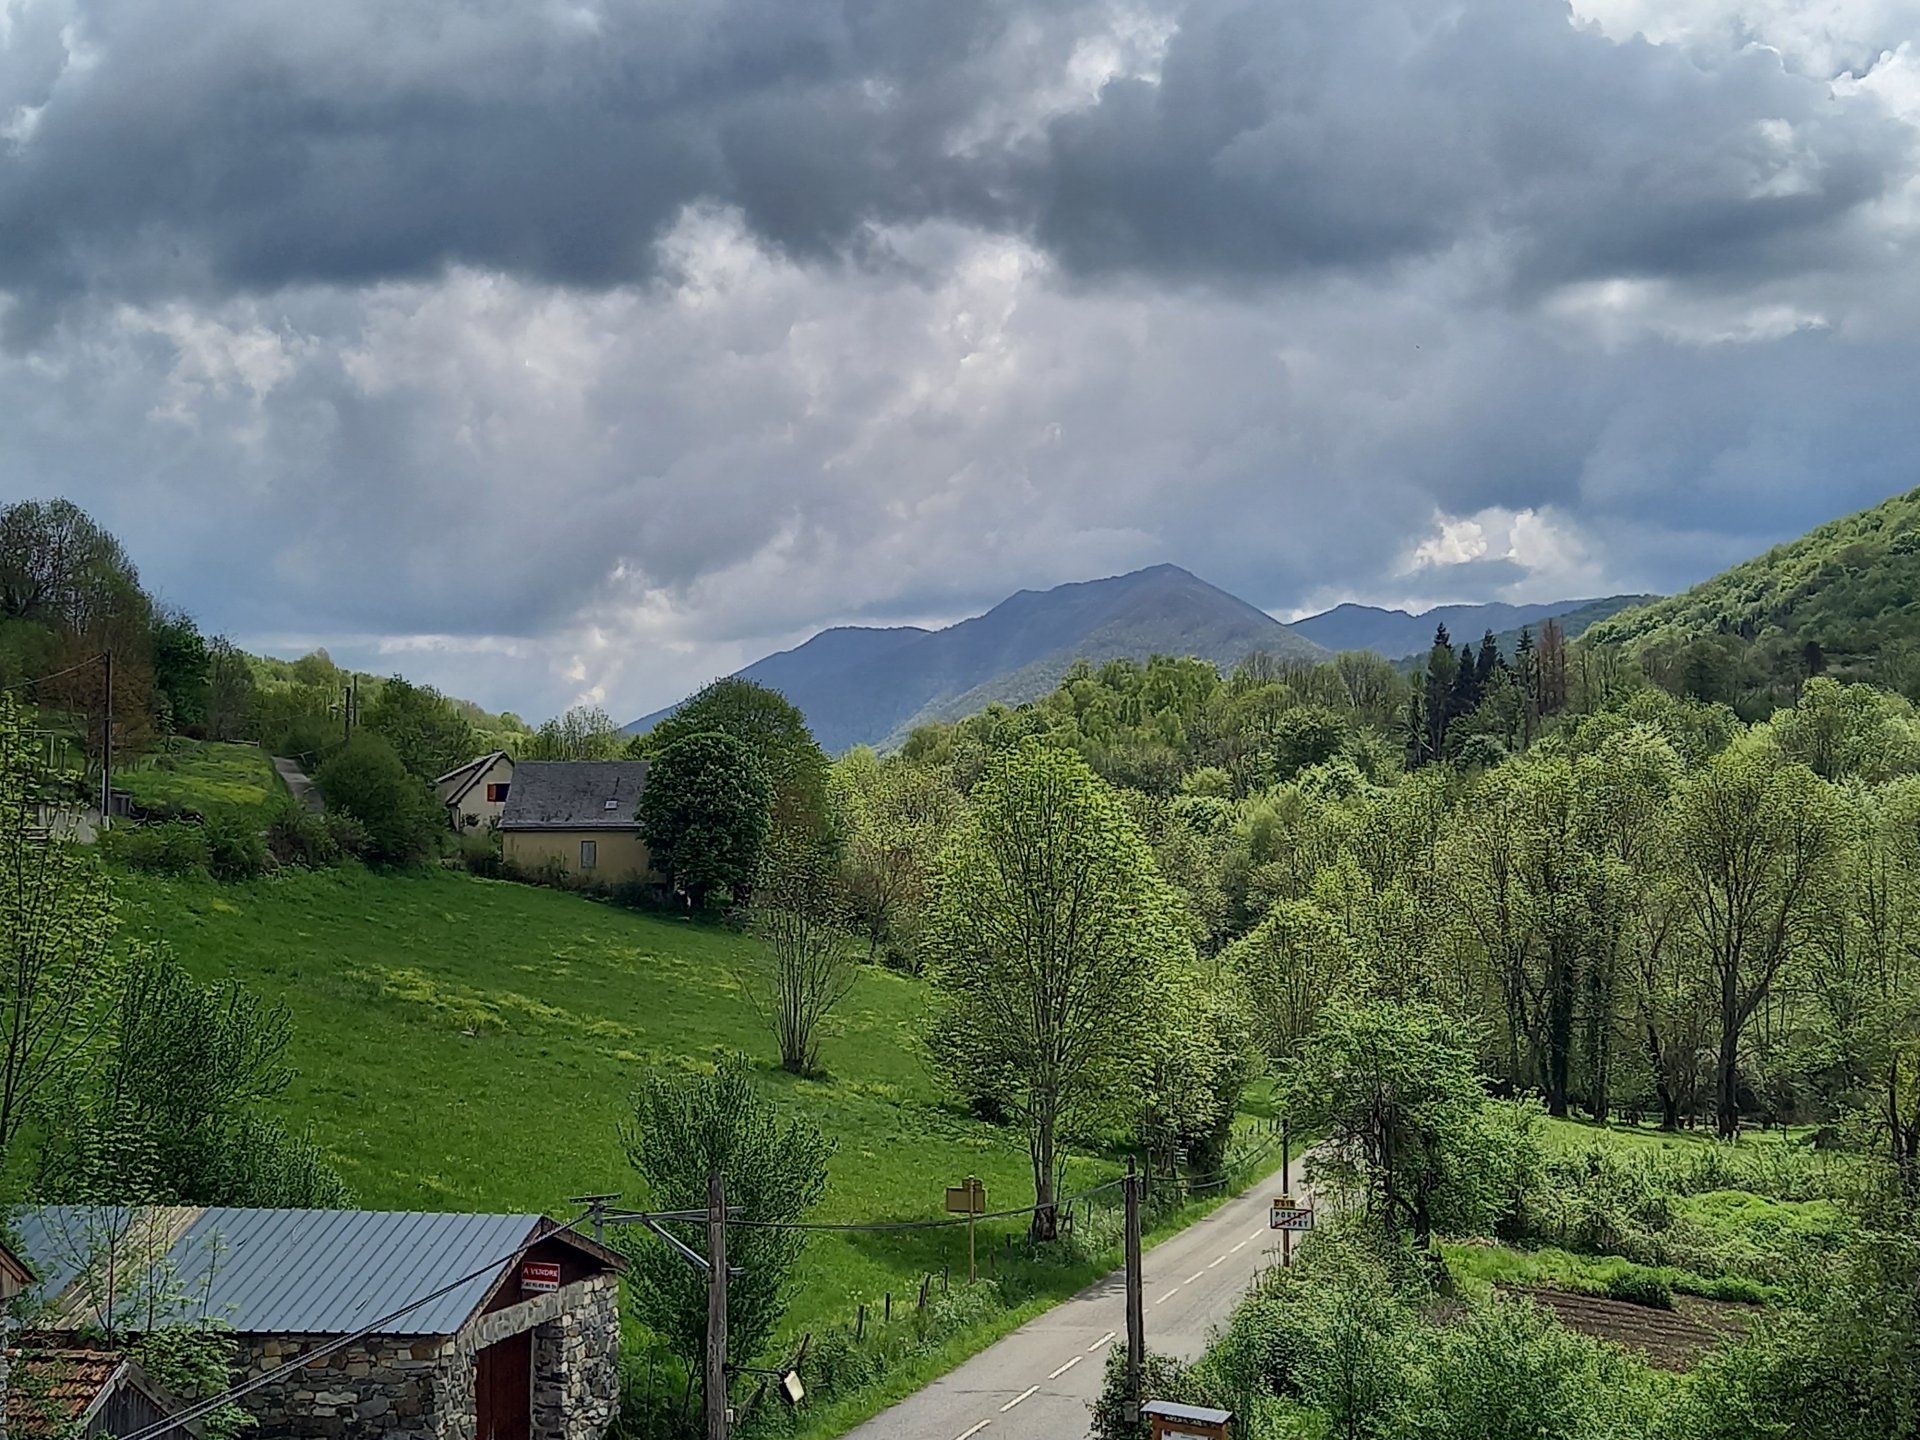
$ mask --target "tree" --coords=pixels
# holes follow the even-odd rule
[[[223,637],[217,637],[207,644],[207,678],[204,722],[208,738],[229,741],[240,739],[245,733],[252,707],[254,684],[252,669],[245,655]]]
[[[776,1039],[783,1069],[801,1076],[817,1074],[820,1025],[852,988],[856,978],[843,891],[827,857],[808,841],[777,833],[763,858],[747,914],[748,929],[767,944],[771,967],[749,969],[743,976],[743,988]]]
[[[1324,1127],[1326,1138],[1316,1162],[1317,1170],[1331,1186],[1362,1195],[1368,1214],[1393,1231],[1409,1231],[1421,1246],[1429,1242],[1448,1187],[1472,1186],[1483,1132],[1479,1122],[1485,1097],[1468,1048],[1457,1039],[1459,1025],[1437,1008],[1420,1002],[1334,1001],[1324,1010],[1317,1028],[1282,1072],[1286,1113],[1304,1125]]]
[[[1715,1091],[1719,1133],[1730,1138],[1738,1129],[1742,1039],[1756,1010],[1770,997],[1776,979],[1800,947],[1822,899],[1821,888],[1837,858],[1843,829],[1831,791],[1801,763],[1785,761],[1765,737],[1750,738],[1716,756],[1678,788],[1668,855],[1674,878],[1681,885],[1692,951],[1711,985],[1716,1022]]]
[[[362,718],[364,729],[385,739],[410,774],[430,782],[471,757],[474,746],[473,726],[452,701],[430,686],[417,686],[396,675],[384,682]]]
[[[177,610],[156,615],[153,632],[153,667],[155,688],[163,699],[171,728],[177,731],[200,731],[207,721],[209,658],[207,645],[191,617]]]
[[[622,733],[607,713],[598,707],[576,706],[559,717],[547,721],[523,744],[518,758],[547,761],[600,760],[614,758],[623,747]]]
[[[651,762],[637,812],[641,834],[655,863],[696,910],[727,902],[747,891],[758,870],[771,825],[772,788],[761,765],[740,741],[721,733],[689,734],[661,748]]]
[[[646,754],[657,754],[681,738],[697,734],[720,733],[739,741],[758,761],[774,790],[774,823],[796,834],[808,833],[828,840],[834,825],[828,790],[829,762],[807,726],[803,713],[776,690],[736,676],[712,681],[656,725],[640,744]]]
[[[337,809],[360,823],[368,837],[367,858],[383,865],[408,865],[431,855],[445,823],[427,785],[408,771],[386,740],[359,730],[345,744],[329,754],[313,777],[330,809]]]
[[[71,1104],[55,1128],[38,1190],[42,1198],[70,1202],[302,1206],[346,1204],[345,1184],[311,1145],[255,1111],[283,1091],[293,1074],[283,1060],[292,1030],[285,1006],[268,1006],[233,981],[200,987],[163,947],[140,943],[129,954],[99,1075],[92,1084],[70,1088]]]
[[[961,803],[958,794],[939,772],[892,757],[884,762],[863,746],[843,757],[833,771],[846,831],[842,862],[850,907],[865,934],[870,961],[887,941],[903,942],[909,968],[917,968],[913,939],[926,904],[938,855]]]
[[[1239,976],[1247,992],[1258,1038],[1270,1060],[1283,1063],[1313,1028],[1322,1007],[1341,988],[1353,963],[1348,943],[1338,924],[1317,905],[1303,900],[1277,900],[1261,923],[1222,953],[1223,966]]]
[[[0,1159],[7,1157],[24,1124],[43,1102],[72,1080],[110,1014],[120,969],[112,944],[116,924],[110,887],[92,858],[67,841],[38,837],[36,804],[43,783],[15,699],[0,691],[0,1046]]]
[[[728,1364],[748,1364],[758,1356],[779,1323],[804,1244],[804,1232],[773,1227],[799,1220],[821,1198],[834,1145],[808,1121],[783,1115],[754,1085],[745,1058],[726,1056],[711,1074],[658,1071],[643,1080],[632,1099],[632,1117],[622,1133],[627,1159],[643,1184],[643,1203],[653,1210],[706,1210],[710,1171],[721,1172],[727,1205],[752,1224],[734,1224],[728,1231],[728,1261],[735,1270],[728,1287]],[[692,1371],[705,1353],[707,1277],[659,1240],[636,1232],[627,1247],[632,1298],[647,1327],[663,1337]],[[706,1250],[704,1225],[682,1226],[680,1238],[702,1255]]]
[[[1139,1037],[1154,1020],[1159,969],[1191,953],[1174,898],[1157,873],[1151,851],[1114,795],[1076,755],[1029,740],[993,757],[974,792],[972,807],[943,857],[927,939],[932,973],[945,998],[932,1037],[936,1056],[961,1090],[984,1084],[1026,1128],[1037,1204],[1031,1228],[1035,1238],[1052,1239],[1062,1131],[1123,1105],[1132,1110],[1142,1080]]]

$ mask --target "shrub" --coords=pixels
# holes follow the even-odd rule
[[[215,878],[230,881],[253,878],[264,872],[269,863],[268,846],[262,834],[242,818],[231,815],[219,815],[209,819],[203,828],[208,851],[208,866]]]
[[[327,820],[304,809],[287,797],[269,818],[265,839],[266,848],[276,863],[315,869],[336,864],[343,857]]]
[[[1673,1291],[1666,1279],[1657,1271],[1638,1265],[1625,1268],[1609,1276],[1605,1283],[1605,1294],[1609,1298],[1649,1308],[1669,1310],[1673,1309]]]
[[[496,832],[462,833],[456,838],[456,854],[460,864],[469,873],[486,878],[500,878],[504,872],[499,840]]]
[[[157,874],[178,876],[204,873],[208,870],[211,856],[207,836],[201,826],[176,820],[157,824],[121,827],[108,833],[108,851],[131,868]]]

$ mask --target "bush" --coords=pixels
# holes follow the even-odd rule
[[[408,772],[389,744],[377,737],[361,733],[328,757],[314,777],[331,811],[336,810],[357,821],[366,836],[365,858],[375,863],[395,866],[417,863],[435,851],[444,827],[439,808],[426,784]]]
[[[155,874],[179,876],[207,873],[211,859],[208,837],[202,827],[185,821],[174,820],[158,824],[120,827],[108,832],[107,843],[108,852],[131,868]]]
[[[1657,1271],[1641,1266],[1632,1266],[1608,1276],[1605,1285],[1605,1293],[1608,1298],[1650,1308],[1669,1310],[1673,1309],[1673,1291],[1666,1279]]]
[[[267,850],[276,863],[313,869],[322,868],[338,863],[342,856],[326,820],[286,798],[269,818],[265,839]]]
[[[226,881],[237,881],[256,877],[266,870],[270,859],[266,840],[253,826],[238,816],[220,815],[209,819],[203,828],[208,852],[208,866],[215,878]]]
[[[485,878],[501,878],[505,872],[497,832],[480,833],[462,833],[456,837],[456,855],[461,866],[470,873]]]

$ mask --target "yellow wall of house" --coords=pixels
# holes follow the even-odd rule
[[[654,881],[664,878],[652,871],[649,850],[637,834],[626,832],[552,830],[548,831],[501,831],[503,860],[529,872],[541,869],[556,858],[567,871],[611,882],[636,878]],[[597,848],[596,863],[592,871],[582,871],[580,864],[581,841],[592,840]]]

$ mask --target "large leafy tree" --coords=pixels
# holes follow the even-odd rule
[[[1824,904],[1843,850],[1844,820],[1832,791],[1802,764],[1785,760],[1765,735],[1755,735],[1718,754],[1678,789],[1666,862],[1682,890],[1688,933],[1684,938],[1711,990],[1715,1027],[1714,1088],[1718,1129],[1729,1137],[1738,1129],[1743,1040],[1756,1011],[1771,997],[1784,968],[1807,944],[1809,927]]]
[[[1326,1139],[1315,1164],[1330,1184],[1363,1197],[1368,1212],[1381,1224],[1426,1244],[1451,1191],[1475,1189],[1486,1132],[1482,1122],[1485,1099],[1470,1047],[1460,1041],[1458,1024],[1436,1007],[1416,1002],[1338,1001],[1327,1006],[1317,1027],[1285,1070],[1283,1087],[1288,1113],[1308,1124],[1325,1128]]]
[[[849,906],[865,937],[869,960],[891,941],[914,967],[919,926],[926,907],[938,855],[962,802],[956,791],[938,771],[893,757],[883,761],[864,746],[846,755],[834,770],[839,809],[846,820],[843,868]]]
[[[710,682],[637,742],[639,753],[655,755],[688,736],[717,733],[732,737],[754,756],[774,790],[773,818],[782,829],[830,840],[835,827],[829,787],[829,762],[811,732],[801,711],[775,690],[735,676]]]
[[[973,794],[973,803],[944,856],[926,942],[934,976],[945,997],[932,1037],[934,1052],[961,1088],[975,1094],[983,1084],[1026,1129],[1036,1197],[1032,1228],[1036,1238],[1052,1238],[1063,1132],[1122,1106],[1137,1109],[1145,1052],[1142,1035],[1157,1022],[1160,968],[1191,953],[1176,899],[1157,873],[1152,853],[1117,798],[1076,755],[1029,740],[992,758]]]
[[[737,739],[721,733],[689,734],[661,748],[652,759],[636,817],[654,863],[697,910],[727,903],[745,894],[757,876],[771,827],[772,788],[758,759]]]
[[[314,778],[329,807],[346,813],[367,831],[369,859],[388,865],[409,865],[430,855],[444,823],[430,791],[419,777],[409,772],[391,746],[380,737],[361,731],[325,758]]]

